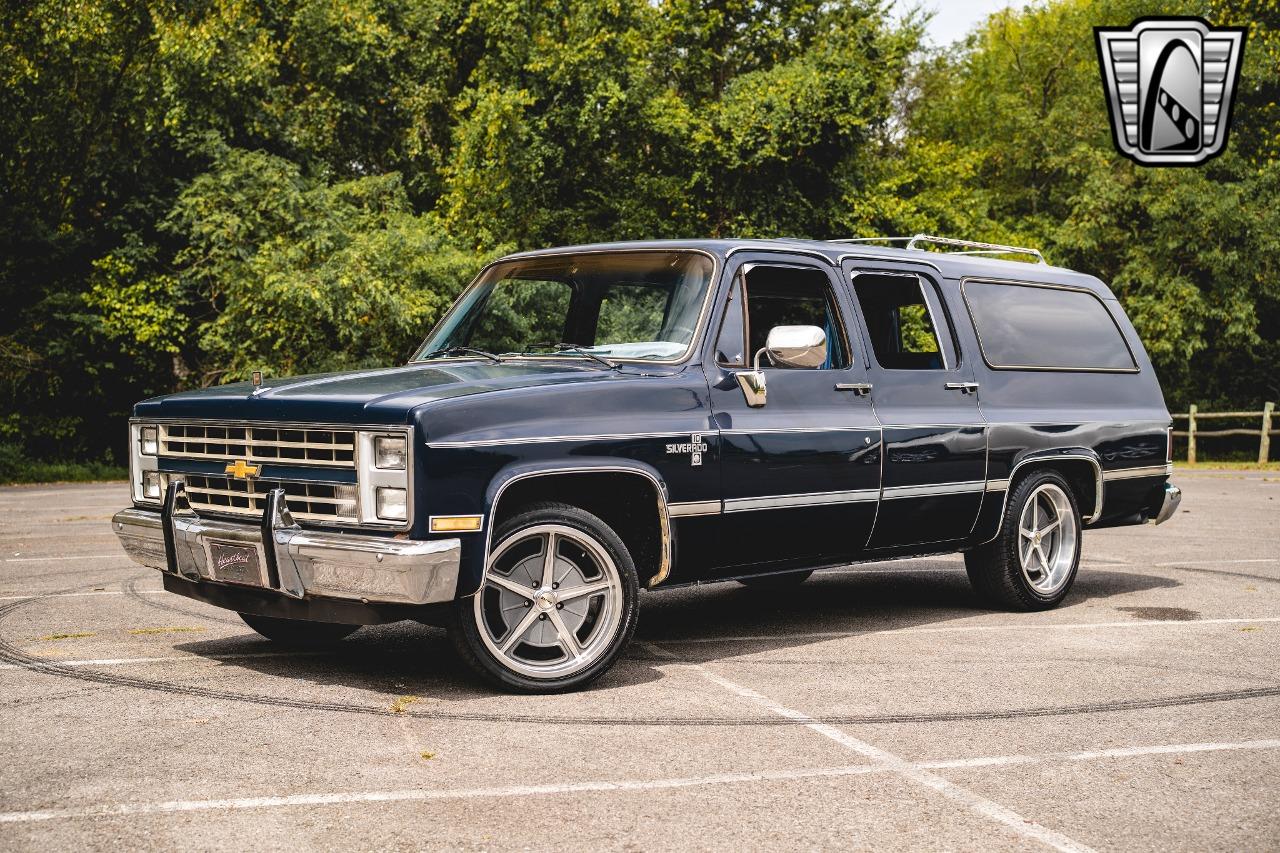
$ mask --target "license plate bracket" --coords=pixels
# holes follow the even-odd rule
[[[214,581],[261,587],[266,586],[265,574],[262,556],[259,548],[250,544],[213,541],[207,541],[210,564],[210,574]]]

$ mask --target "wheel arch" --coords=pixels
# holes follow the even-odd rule
[[[459,596],[472,594],[482,586],[495,530],[502,520],[522,506],[538,500],[558,500],[576,505],[599,516],[622,538],[639,566],[647,554],[656,565],[656,570],[645,582],[646,588],[653,588],[668,578],[672,567],[674,544],[667,503],[667,487],[661,475],[652,467],[637,461],[608,458],[559,460],[554,463],[514,464],[499,471],[490,482],[485,495],[486,530],[481,571],[476,575],[473,589],[459,591]],[[638,502],[652,506],[654,512],[631,513]]]
[[[1009,496],[1019,481],[1035,471],[1052,470],[1063,476],[1072,488],[1080,507],[1082,525],[1088,525],[1101,517],[1105,494],[1102,462],[1097,453],[1091,449],[1081,447],[1029,452],[1017,459],[1005,484],[995,530],[982,544],[992,541],[1000,535],[1007,507]]]

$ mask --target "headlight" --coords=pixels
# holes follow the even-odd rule
[[[406,466],[407,452],[407,445],[405,437],[383,436],[377,436],[374,440],[374,463],[376,468],[386,470],[404,470]]]
[[[140,454],[148,456],[155,456],[158,451],[158,426],[142,426],[139,431]]]
[[[131,422],[129,426],[128,439],[129,464],[131,485],[131,495],[134,502],[154,505],[161,501],[166,483],[163,476],[158,473],[158,425]]]
[[[360,523],[385,527],[391,526],[403,528],[413,515],[409,505],[413,500],[410,472],[413,452],[411,433],[390,428],[359,430],[355,455],[358,462],[357,490],[358,494],[357,512]]]
[[[376,492],[376,513],[379,519],[398,521],[407,521],[407,489],[384,487],[377,487]]]

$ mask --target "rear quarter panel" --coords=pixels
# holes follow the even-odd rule
[[[1063,454],[1087,455],[1095,459],[1103,474],[1103,506],[1088,520],[1099,525],[1143,510],[1153,489],[1167,479],[1167,434],[1171,421],[1154,369],[1138,335],[1120,305],[1105,285],[1089,276],[1071,275],[1032,283],[1060,284],[1092,291],[1102,302],[1131,349],[1138,370],[1131,372],[1096,372],[1080,370],[995,369],[984,359],[959,279],[948,280],[945,291],[952,308],[960,343],[980,385],[979,406],[989,425],[988,473],[989,489],[975,534],[978,542],[995,535],[1006,491],[998,487],[1023,461]],[[1093,504],[1093,495],[1080,495],[1081,502]]]

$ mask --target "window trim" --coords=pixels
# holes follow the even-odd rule
[[[826,279],[830,303],[835,313],[836,331],[840,336],[847,363],[844,367],[791,368],[779,367],[770,363],[761,365],[761,369],[799,370],[806,372],[833,371],[845,371],[851,369],[855,362],[847,322],[842,311],[836,282],[825,267],[799,262],[782,262],[747,260],[738,267],[734,278],[741,281],[741,295],[743,326],[744,354],[749,369],[753,366],[755,353],[750,351],[750,296],[748,280],[749,273],[758,267],[793,269],[817,273]],[[718,341],[718,334],[713,346],[713,351]],[[830,354],[830,342],[828,342],[828,357]]]
[[[1091,289],[1084,287],[1043,282],[1038,282],[977,276],[961,278],[960,289],[978,344],[980,354],[987,367],[993,370],[1048,372],[1131,374],[1141,373],[1142,369],[1130,343],[1119,323],[1103,299]],[[976,283],[1066,291],[1084,294],[1094,299],[1100,306],[1124,345],[1133,366],[1128,368],[1012,365],[996,364],[988,357],[973,307],[965,287],[971,282]]]
[[[923,273],[862,268],[854,268],[848,274],[848,286],[850,295],[857,310],[866,335],[865,348],[869,356],[879,370],[917,374],[931,372],[956,372],[963,367],[964,359],[959,340],[955,332],[955,324],[946,305],[946,300],[936,282]],[[860,276],[898,277],[915,279],[925,304],[926,310],[933,328],[943,367],[938,369],[906,368],[885,367],[881,362],[872,340],[866,314],[859,298],[855,282]],[[933,300],[937,301],[941,313],[948,326],[946,330],[955,356],[955,364],[948,364],[947,346],[942,339],[941,329],[934,311]]]

